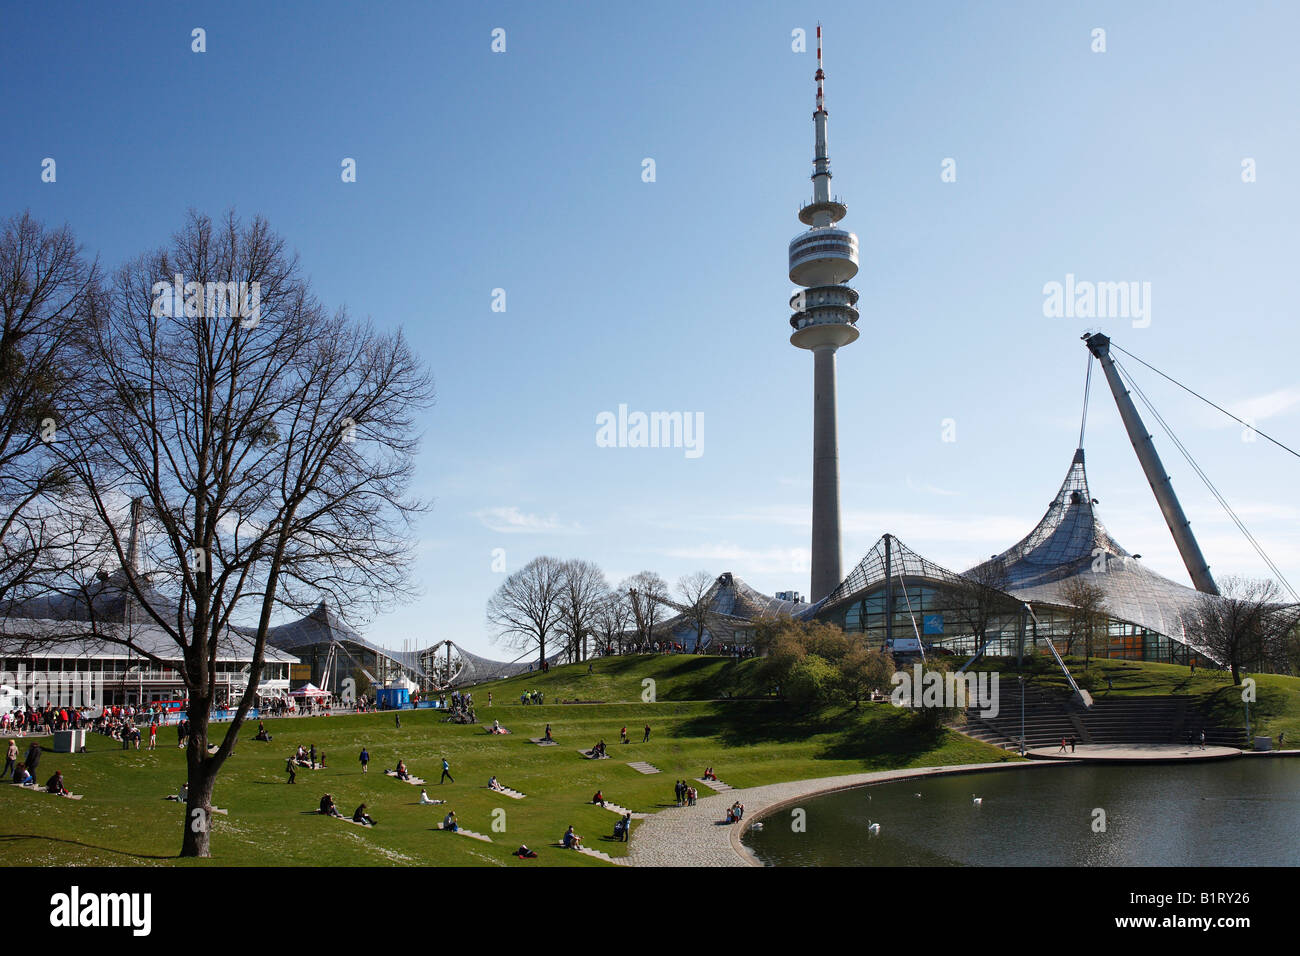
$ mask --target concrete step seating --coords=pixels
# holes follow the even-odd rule
[[[468,830],[462,827],[453,832],[458,835],[467,837],[484,842],[493,843],[492,839],[487,835]],[[439,831],[444,830],[444,824],[440,823],[436,826]]]
[[[628,762],[628,766],[643,774],[654,774],[662,772],[658,768],[647,762],[643,761]]]
[[[618,805],[606,800],[603,806],[603,808],[614,813],[620,817],[626,814],[630,813],[632,819],[645,819],[647,815],[643,813],[633,812],[624,807]]]

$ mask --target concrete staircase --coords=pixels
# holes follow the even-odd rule
[[[1062,738],[1074,737],[1081,742],[1087,742],[1084,730],[1062,696],[1045,692],[1031,685],[1025,688],[1024,703],[1024,723],[1026,746],[1030,748],[1059,744]],[[1021,729],[1021,696],[1019,683],[1014,680],[1001,680],[999,684],[999,711],[996,717],[985,717],[977,708],[968,708],[966,712],[967,721],[964,730],[968,735],[1006,749],[1017,750]]]
[[[1059,745],[1061,739],[1073,737],[1079,744],[1110,744],[1133,743],[1186,744],[1189,731],[1197,743],[1202,729],[1206,732],[1206,745],[1246,748],[1245,730],[1217,725],[1186,696],[1096,696],[1091,708],[1084,708],[1067,696],[1026,685],[1024,704],[1024,729],[1027,748]],[[999,681],[999,711],[996,717],[987,718],[976,708],[967,708],[964,733],[1005,749],[1017,750],[1021,727],[1021,685],[1012,678]]]

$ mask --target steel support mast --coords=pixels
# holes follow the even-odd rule
[[[1102,333],[1096,333],[1084,338],[1089,350],[1101,365],[1132,444],[1184,563],[1197,590],[1214,595],[1220,594],[1202,552],[1191,530],[1189,522],[1173,489],[1171,480],[1161,461],[1148,432],[1110,354],[1110,338]]]

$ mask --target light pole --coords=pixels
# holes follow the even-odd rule
[[[1020,746],[1020,756],[1025,757],[1025,707],[1024,684],[1024,675],[1020,674],[1018,677],[1020,687],[1021,707],[1021,723]]]

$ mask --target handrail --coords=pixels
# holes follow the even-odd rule
[[[1046,641],[1052,654],[1075,694],[1086,706],[1090,706],[1091,701],[1078,686],[1056,649],[1050,637]],[[1034,621],[1035,625],[1039,624],[1038,620],[1029,604],[1025,602],[1024,607]]]

